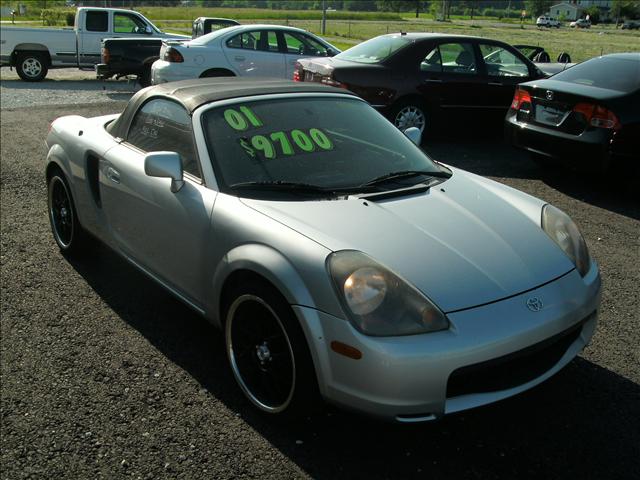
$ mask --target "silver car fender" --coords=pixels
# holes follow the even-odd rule
[[[301,305],[315,307],[315,302],[304,281],[294,266],[282,253],[271,247],[263,244],[250,243],[235,247],[224,256],[218,265],[213,276],[213,296],[214,302],[210,317],[217,326],[222,327],[223,321],[220,310],[222,301],[222,291],[227,280],[233,273],[241,271],[249,271],[259,275],[271,283],[285,298],[290,305]]]

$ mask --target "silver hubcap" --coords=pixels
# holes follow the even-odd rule
[[[394,123],[396,127],[403,131],[411,127],[419,128],[422,133],[424,131],[426,124],[426,118],[424,112],[420,108],[410,105],[401,109],[396,116]]]
[[[37,77],[42,71],[42,66],[41,62],[37,59],[32,57],[24,60],[22,64],[22,69],[25,74],[30,77]]]

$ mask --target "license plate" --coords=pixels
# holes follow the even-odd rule
[[[556,126],[560,124],[565,118],[566,112],[552,107],[537,105],[535,108],[535,115],[536,121],[542,123]]]

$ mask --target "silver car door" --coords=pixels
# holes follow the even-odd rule
[[[141,267],[175,290],[198,308],[206,294],[207,274],[211,217],[216,192],[205,187],[200,180],[199,168],[193,145],[190,128],[191,118],[184,112],[185,120],[181,120],[175,110],[182,107],[165,99],[148,101],[134,118],[127,140],[109,151],[101,162],[99,179],[102,192],[102,203],[112,237],[118,249]],[[183,187],[174,194],[170,189],[170,179],[146,176],[144,169],[145,152],[173,150],[181,154],[185,171]],[[181,129],[189,119],[189,131]],[[166,103],[174,104],[168,110]]]

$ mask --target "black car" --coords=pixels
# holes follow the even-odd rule
[[[293,80],[318,82],[351,90],[369,102],[401,129],[416,127],[422,131],[430,130],[437,125],[452,125],[462,119],[477,120],[479,115],[492,115],[501,121],[510,104],[516,85],[521,82],[544,77],[544,73],[515,48],[503,42],[470,36],[417,33],[400,33],[379,36],[351,48],[332,58],[299,59]]]
[[[516,146],[532,152],[533,158],[543,165],[553,163],[555,158],[576,163],[588,163],[605,169],[617,161],[633,159],[633,169],[637,169],[640,162],[640,53],[620,53],[593,58],[555,75],[548,79],[533,81],[519,85],[505,120],[505,133],[507,140]]]
[[[232,19],[208,17],[198,17],[193,21],[192,30],[192,38],[196,38],[214,31],[231,26],[240,25],[240,23]]]

